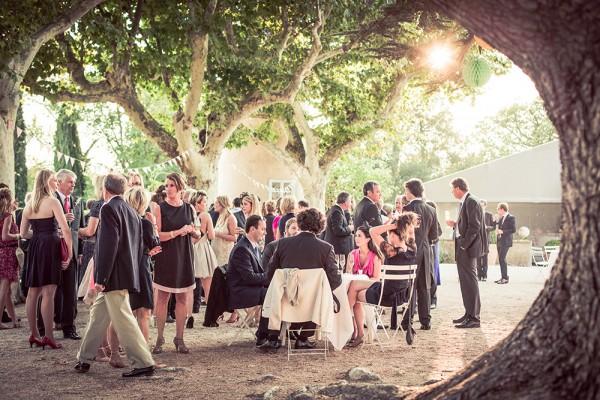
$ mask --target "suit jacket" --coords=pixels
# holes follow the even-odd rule
[[[315,234],[308,232],[300,232],[298,235],[280,239],[276,250],[269,265],[269,274],[271,279],[276,269],[283,268],[315,269],[320,268],[326,269],[325,270],[330,286],[332,290],[336,289],[342,282],[341,276],[338,269],[332,245],[322,240],[317,238]]]
[[[266,228],[265,245],[270,243],[275,240],[275,234],[273,230],[273,222],[276,216],[272,214],[268,214],[265,216]]]
[[[82,201],[72,194],[70,197],[71,205],[71,211],[74,216],[74,220],[69,223],[68,224],[71,230],[72,241],[73,245],[73,260],[77,260],[77,258],[80,252],[81,248],[79,241],[78,232],[79,228],[84,226],[84,220],[82,206]],[[55,194],[62,206],[64,212],[66,212],[64,203],[61,198],[57,191]]]
[[[513,235],[516,231],[516,220],[514,216],[508,213],[497,223],[498,230],[499,228],[504,232],[497,239],[497,247],[512,247],[513,243]]]
[[[420,226],[415,229],[415,239],[417,250],[416,254],[417,264],[417,275],[424,279],[427,287],[430,287],[431,281],[433,261],[433,256],[431,244],[437,242],[442,233],[441,227],[437,218],[437,214],[434,208],[427,204],[421,199],[414,199],[408,205],[404,207],[404,210],[414,212],[420,216]]]
[[[227,283],[229,291],[229,299],[228,303],[230,309],[238,309],[251,307],[262,304],[268,280],[268,276],[264,271],[260,259],[256,254],[250,241],[244,235],[237,243],[230,254],[227,272]]]
[[[239,227],[243,229],[245,229],[246,218],[245,215],[241,209],[233,214],[236,219],[237,225]]]
[[[365,196],[358,204],[355,211],[354,218],[354,223],[355,227],[363,226],[365,222],[371,227],[382,225],[382,219],[381,214],[376,204],[367,197]]]
[[[265,245],[261,257],[261,263],[263,267],[263,268],[268,275],[270,275],[269,267],[271,259],[277,248],[279,243],[279,240],[275,240]]]
[[[460,237],[457,238],[455,243],[456,249],[461,248],[467,251],[469,257],[478,258],[484,254],[484,243],[486,240],[486,230],[484,222],[483,209],[479,203],[478,199],[470,193],[468,193],[462,205],[457,222]]]
[[[349,225],[344,212],[340,206],[337,204],[330,208],[327,217],[326,229],[325,231],[324,240],[333,246],[335,254],[348,254],[354,247],[352,232],[349,228]]]
[[[139,267],[143,253],[142,232],[142,220],[131,207],[125,202],[121,196],[115,196],[105,203],[101,209],[94,257],[95,263],[94,274],[95,282],[105,286],[105,291],[121,290],[126,289],[137,293],[140,287],[139,278]]]

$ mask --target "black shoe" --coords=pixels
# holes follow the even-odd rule
[[[86,373],[88,372],[90,368],[90,364],[79,361],[76,365],[75,368],[76,371],[80,373]]]
[[[192,313],[195,313],[196,314],[200,312],[200,308],[199,306],[197,307],[193,307]]]
[[[468,319],[468,317],[465,313],[465,315],[457,319],[452,320],[453,324],[460,324],[464,322]]]
[[[73,331],[68,331],[70,332],[64,332],[64,338],[66,339],[77,340],[81,340],[81,338],[79,334],[77,332]]]
[[[11,319],[6,311],[3,311],[1,322],[3,323],[7,323],[12,322],[12,319]]]
[[[480,280],[483,281],[485,281],[483,282],[487,281],[487,277],[484,277]]]
[[[317,345],[307,340],[297,339],[294,345],[294,349],[312,349]]]
[[[164,322],[169,323],[174,323],[175,321],[175,320],[171,315],[167,315],[166,321]]]
[[[122,377],[132,377],[145,376],[149,376],[153,375],[155,370],[155,366],[149,366],[151,367],[141,368],[136,368],[130,371],[131,372],[126,372],[122,374]]]
[[[194,317],[192,316],[190,316],[187,321],[186,326],[187,329],[193,329],[194,323]]]
[[[266,341],[261,344],[261,345],[256,347],[258,350],[264,353],[276,353],[278,348],[281,346],[280,342],[278,346],[278,340],[266,340]]]
[[[480,326],[480,321],[475,319],[469,318],[458,325],[455,325],[456,328],[466,329],[473,328],[479,328]]]
[[[431,330],[431,323],[424,323],[426,324],[421,324],[420,329],[423,330]]]
[[[268,342],[268,339],[267,338],[263,338],[261,339],[257,339],[256,344],[256,346],[257,348],[262,346],[263,345],[267,342]]]

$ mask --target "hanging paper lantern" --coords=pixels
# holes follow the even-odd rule
[[[466,59],[463,66],[463,79],[468,86],[475,87],[479,87],[484,85],[490,79],[491,75],[491,71],[490,67],[488,63],[483,57],[479,56],[473,56]]]

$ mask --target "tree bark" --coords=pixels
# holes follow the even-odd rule
[[[0,73],[0,182],[4,182],[14,189],[14,178],[15,174],[14,159],[12,152],[14,142],[13,137],[20,95],[20,86],[25,75],[41,46],[57,35],[66,31],[76,21],[104,0],[81,0],[75,4],[57,19],[42,27],[31,36],[31,40],[24,44],[22,49],[9,59],[1,61],[6,62],[7,71]]]
[[[563,193],[562,210],[561,254],[544,288],[525,317],[507,338],[450,379],[417,393],[409,394],[407,398],[430,399],[437,398],[494,399],[518,398],[553,399],[557,398],[595,399],[600,397],[600,286],[598,279],[600,275],[600,184],[600,154],[598,144],[600,125],[600,8],[590,2],[568,1],[535,1],[521,2],[505,0],[484,1],[476,0],[455,2],[432,0],[422,6],[448,15],[510,58],[533,79],[560,137],[561,176]]]

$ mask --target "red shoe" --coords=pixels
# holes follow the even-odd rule
[[[37,348],[38,347],[43,346],[43,342],[42,340],[37,338],[32,335],[31,335],[28,340],[29,340],[30,348],[35,344]]]
[[[45,350],[45,346],[48,346],[52,348],[53,349],[61,349],[63,346],[59,343],[57,343],[53,340],[45,336],[42,338],[42,342],[41,344],[44,350]]]

